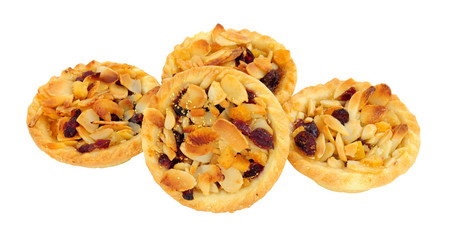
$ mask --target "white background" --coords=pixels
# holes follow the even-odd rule
[[[191,1],[177,2],[91,1],[1,1],[0,6],[1,113],[0,202],[0,239],[174,239],[261,239],[285,237],[307,239],[424,239],[449,239],[450,198],[449,194],[449,126],[450,8],[442,1],[310,1],[297,3],[281,1]],[[422,145],[415,165],[405,174],[389,185],[358,194],[335,193],[324,189],[294,170],[288,162],[279,180],[265,197],[248,209],[226,214],[199,212],[183,206],[165,194],[153,180],[145,165],[142,154],[119,166],[103,169],[91,169],[72,166],[55,161],[37,148],[28,133],[25,120],[27,108],[38,88],[66,68],[93,60],[123,62],[137,66],[159,79],[167,54],[187,36],[212,29],[218,22],[229,28],[239,29],[246,28],[271,36],[288,48],[298,68],[298,80],[296,92],[305,87],[325,82],[335,77],[377,83],[387,83],[416,116],[420,124]]]

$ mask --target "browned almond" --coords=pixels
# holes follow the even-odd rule
[[[385,84],[379,84],[375,86],[375,90],[371,96],[369,97],[368,102],[373,105],[380,105],[384,106],[387,104],[391,97],[391,90],[389,86]]]
[[[234,76],[230,75],[225,75],[222,79],[220,84],[223,90],[226,94],[228,100],[237,105],[239,105],[243,102],[249,101],[248,100],[248,95],[246,90],[242,83]]]
[[[104,82],[107,83],[112,83],[118,80],[119,80],[119,74],[115,71],[107,67],[104,67],[100,73],[99,79]]]
[[[214,29],[213,29],[211,33],[213,41],[214,40],[215,42],[215,40],[222,32],[226,32],[225,31],[224,27],[220,24],[217,24]]]
[[[374,124],[378,122],[383,120],[384,117],[387,110],[386,107],[379,105],[367,105],[362,108],[360,116],[361,123],[365,125],[366,124]]]
[[[327,126],[332,129],[340,133],[345,136],[348,136],[349,134],[346,128],[341,124],[339,120],[330,115],[324,115],[323,114],[322,119]]]
[[[174,169],[170,169],[164,173],[161,180],[161,184],[165,185],[167,187],[171,190],[178,191],[185,191],[191,189],[196,185],[196,181],[194,177],[188,173],[184,171]]]
[[[233,124],[227,120],[222,118],[220,118],[214,123],[212,128],[219,136],[226,140],[230,147],[231,146],[235,151],[239,152],[249,147],[249,145],[246,139],[239,129]]]
[[[375,91],[377,89],[373,86],[371,86],[364,91],[363,92],[360,103],[359,109],[362,109],[369,101],[369,99]]]
[[[186,92],[182,97],[179,102],[179,106],[186,109],[190,110],[196,108],[202,108],[204,104],[205,104],[207,100],[207,96],[205,90],[202,88],[196,85],[192,84],[190,84]]]
[[[341,83],[336,89],[334,93],[334,99],[336,99],[340,96],[346,91],[353,86],[356,82],[351,78]]]
[[[218,136],[211,128],[207,127],[201,127],[196,129],[188,135],[185,141],[186,150],[192,155],[196,155],[199,156],[207,154],[211,152],[212,150],[212,144],[218,137]]]
[[[152,124],[158,127],[159,128],[163,128],[164,126],[165,120],[163,114],[158,110],[154,108],[147,108],[144,114],[145,118],[149,120],[151,124]]]
[[[124,110],[115,102],[111,100],[107,99],[100,99],[96,101],[95,101],[93,105],[93,110],[103,119],[107,121],[111,121],[111,114],[115,114],[116,115],[120,118],[124,118],[123,117]]]
[[[237,31],[230,29],[229,30],[222,32],[221,35],[222,36],[227,39],[240,44],[244,44],[250,42],[250,38],[249,38],[246,36],[237,32]]]
[[[224,62],[227,58],[231,56],[233,50],[226,48],[219,50],[205,57],[204,62],[205,65],[219,65]]]

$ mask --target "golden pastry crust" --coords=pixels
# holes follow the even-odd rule
[[[248,74],[260,80],[270,88],[280,103],[284,102],[293,94],[297,80],[297,70],[294,62],[290,55],[290,51],[271,37],[254,32],[245,29],[238,31],[231,29],[225,30],[222,25],[218,24],[212,31],[206,33],[202,32],[192,37],[186,38],[183,42],[175,47],[173,52],[169,54],[163,69],[162,77],[163,81],[182,71],[195,67],[210,65],[232,67]],[[269,81],[269,73],[272,69],[274,73],[279,74],[278,85],[274,85]],[[247,56],[246,48],[252,53],[257,61],[252,63],[253,60],[244,60],[244,55]],[[237,60],[240,56],[242,61]],[[266,76],[265,80],[261,79]]]
[[[135,117],[151,103],[153,96],[159,88],[159,83],[153,77],[136,67],[125,64],[93,61],[86,65],[80,63],[74,68],[69,68],[61,72],[61,77],[52,77],[48,83],[40,87],[37,93],[28,109],[27,122],[29,133],[39,148],[53,158],[61,162],[83,167],[107,167],[120,164],[128,160],[142,151],[140,131],[140,127]],[[85,117],[89,112],[96,120],[96,124],[83,122],[77,123]],[[72,119],[78,122],[71,126],[65,124]],[[111,119],[113,115],[121,115],[118,119]],[[79,150],[84,145],[85,150]],[[91,126],[89,131],[85,130]]]
[[[233,69],[214,66],[209,66],[187,70],[164,82],[157,94],[157,108],[150,108],[145,111],[143,125],[143,148],[147,165],[155,180],[169,195],[182,204],[197,210],[216,212],[231,212],[248,207],[261,198],[269,191],[280,175],[285,163],[288,152],[288,122],[284,112],[273,94],[257,80],[243,73]],[[254,132],[254,123],[257,113],[265,115],[266,128],[272,132],[273,146],[266,149],[256,146],[244,132],[238,130],[231,122],[241,119],[249,124]],[[196,160],[192,160],[191,156],[183,158],[182,162],[171,166],[167,158],[165,163],[161,162],[171,153],[167,149],[171,146],[167,132],[173,134],[181,129],[184,134],[183,142],[178,142],[176,151],[189,155],[193,154]],[[173,124],[174,102],[178,102],[178,106],[182,106],[185,98],[194,95],[198,97],[191,99],[192,104],[201,103],[196,108],[207,109],[204,119],[197,128],[198,120],[190,116],[194,114],[202,115],[203,109],[198,114],[194,107],[185,116],[180,116],[175,112],[177,119]],[[247,93],[234,95],[234,90],[227,89],[224,82],[238,80],[231,86],[237,90],[242,87],[253,92],[255,96],[253,104],[240,103],[239,96],[243,95],[247,97]],[[221,105],[228,105],[221,113],[209,102],[222,98],[220,85],[227,95]],[[251,167],[247,164],[263,165],[263,170],[255,176],[246,177]],[[213,178],[210,188],[205,189],[201,172],[213,171],[209,177]],[[190,200],[183,197],[183,191],[194,189]],[[183,181],[171,181],[172,175],[178,175]],[[207,89],[207,100],[202,93],[202,89]],[[245,110],[238,107],[248,108],[250,114],[250,120]],[[230,182],[235,179],[236,183],[224,183],[228,177]],[[179,152],[175,158],[170,161],[178,162]],[[196,123],[191,124],[183,119],[190,119]],[[204,154],[197,159],[195,152],[202,152],[198,155]],[[194,148],[188,149],[188,144],[194,144]],[[261,121],[258,126],[265,126]],[[210,155],[206,160],[202,157]],[[240,174],[230,174],[235,172]]]
[[[327,83],[305,88],[296,94],[287,102],[283,106],[290,121],[291,135],[289,161],[298,171],[314,180],[320,185],[330,190],[344,192],[360,192],[388,184],[405,172],[413,165],[418,154],[420,145],[420,129],[415,117],[399,99],[396,95],[391,94],[389,87],[383,83],[373,87],[369,82],[356,82],[352,79],[345,81],[334,79]],[[312,120],[319,131],[320,135],[316,139],[316,145],[312,147],[301,143],[300,136],[296,145],[295,137],[302,131],[307,131],[298,119],[302,119],[305,123]],[[315,154],[310,156],[304,152],[314,147]],[[339,120],[344,121],[344,130],[339,127]],[[346,91],[353,87],[355,91]],[[342,115],[347,115],[350,119],[346,119]],[[298,145],[307,149],[303,151]],[[342,99],[336,102],[336,97]],[[318,157],[318,152],[323,155]]]

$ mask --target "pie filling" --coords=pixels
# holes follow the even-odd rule
[[[58,141],[57,148],[63,148],[69,146],[73,147],[80,153],[90,152],[96,149],[104,149],[125,142],[140,133],[143,116],[142,112],[149,104],[151,97],[158,88],[156,82],[148,81],[151,77],[141,70],[132,66],[124,64],[106,63],[101,64],[94,61],[85,66],[81,64],[74,69],[69,68],[63,72],[61,77],[53,77],[49,83],[39,88],[36,97],[40,106],[36,114],[27,126],[34,127],[40,119],[48,123],[48,127],[52,137]]]
[[[151,123],[159,127],[158,139],[156,144],[158,163],[164,171],[161,183],[170,189],[181,192],[184,200],[194,200],[194,193],[207,195],[224,191],[230,193],[234,193],[247,186],[263,172],[271,151],[274,147],[274,132],[267,118],[266,103],[253,92],[247,89],[234,77],[227,74],[220,82],[214,81],[206,90],[196,85],[191,84],[177,94],[170,108],[166,108],[165,117],[159,110],[151,109],[147,112]]]
[[[173,53],[177,67],[177,72],[172,75],[194,67],[210,65],[232,67],[258,79],[264,84],[274,93],[284,73],[280,67],[290,61],[290,51],[283,49],[273,51],[269,49],[259,49],[252,43],[250,38],[244,34],[232,29],[225,30],[222,25],[217,24],[209,36],[201,39],[190,39],[181,45],[176,47]]]
[[[377,173],[388,167],[397,164],[397,160],[408,154],[406,147],[402,147],[401,143],[408,131],[408,125],[401,122],[396,113],[386,107],[391,98],[391,90],[385,83],[374,86],[367,86],[359,90],[354,87],[356,83],[352,78],[338,85],[332,97],[318,101],[312,99],[308,99],[305,112],[298,112],[293,127],[292,137],[296,147],[296,151],[306,158],[332,168],[346,169],[357,172],[366,173]]]

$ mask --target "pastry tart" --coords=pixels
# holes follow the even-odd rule
[[[74,68],[63,70],[60,77],[53,76],[46,85],[41,86],[28,109],[27,123],[30,134],[38,147],[56,160],[69,164],[87,167],[106,167],[115,165],[125,162],[142,151],[140,134],[144,109],[149,106],[155,93],[159,88],[159,83],[154,78],[138,68],[130,65],[107,62],[102,63],[93,61],[86,65],[80,63]]]
[[[385,83],[374,86],[367,82],[357,82],[352,79],[344,81],[334,79],[323,85],[319,85],[306,88],[296,94],[283,106],[291,123],[291,135],[289,161],[300,172],[309,177],[325,188],[335,191],[350,192],[359,192],[390,183],[400,175],[404,173],[413,165],[418,154],[420,143],[420,129],[415,117],[399,99],[396,95],[391,94],[391,90]]]
[[[239,31],[231,29],[225,30],[222,25],[217,24],[213,30],[206,33],[202,32],[192,37],[188,37],[180,44],[175,47],[173,52],[168,55],[163,71],[162,77],[164,82],[166,78],[169,78],[180,72],[191,68],[208,65],[223,66],[234,68],[250,75],[258,79],[270,89],[281,103],[285,102],[293,93],[296,85],[297,77],[296,67],[290,55],[290,51],[285,49],[285,47],[270,37],[244,29]]]
[[[169,195],[184,205],[198,210],[216,212],[231,212],[248,207],[265,195],[277,180],[284,166],[288,153],[288,121],[279,103],[271,92],[258,80],[234,69],[215,66],[207,66],[187,70],[164,82],[156,96],[157,106],[146,109],[142,128],[143,133],[143,148],[147,165],[155,180]]]

